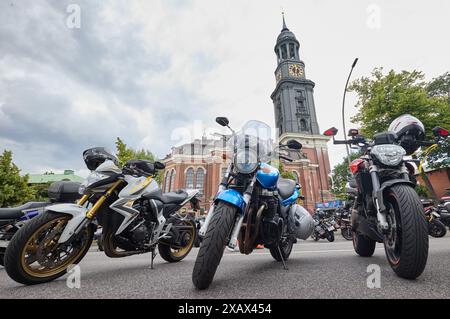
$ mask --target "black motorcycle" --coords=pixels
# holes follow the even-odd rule
[[[44,211],[44,208],[55,203],[73,203],[82,196],[78,192],[78,190],[80,183],[66,181],[59,181],[51,184],[48,190],[49,202],[28,202],[20,206],[9,208],[0,208],[0,265],[4,266],[4,256],[7,246],[14,235],[24,224]]]
[[[334,140],[338,130],[332,127],[323,134],[332,137],[334,144],[341,144],[359,147],[363,155],[351,163],[350,170],[354,177],[358,192],[352,211],[353,244],[357,254],[364,257],[369,257],[374,254],[376,242],[384,243],[386,255],[391,267],[398,276],[413,279],[418,277],[425,268],[428,255],[428,229],[422,205],[411,181],[404,157],[406,153],[405,149],[398,145],[397,136],[392,132],[385,132],[374,135],[372,142],[368,142],[357,130],[349,130],[350,140]]]
[[[315,241],[322,239],[326,239],[330,242],[333,242],[335,239],[334,233],[336,230],[336,222],[333,215],[334,209],[332,211],[328,211],[325,209],[318,209],[316,213],[315,213],[313,217],[314,221],[314,230],[312,234],[311,233],[311,238]]]
[[[347,240],[352,240],[353,238],[353,234],[351,224],[351,214],[350,210],[352,206],[353,202],[346,202],[345,206],[340,208],[336,210],[335,214],[336,218],[336,223],[335,227],[341,230],[341,235]]]
[[[429,200],[421,200],[423,205],[426,218],[428,223],[428,227],[429,235],[436,238],[440,238],[445,236],[447,232],[446,226],[441,220],[440,207],[435,207],[433,201]]]

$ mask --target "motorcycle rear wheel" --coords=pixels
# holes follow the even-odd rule
[[[353,246],[355,251],[359,256],[364,257],[370,257],[374,254],[376,243],[377,242],[369,238],[362,234],[357,233],[353,231]]]
[[[398,276],[407,279],[414,279],[421,275],[425,268],[427,262],[429,242],[427,223],[423,210],[422,204],[417,194],[412,187],[405,185],[396,185],[388,190],[387,199],[387,203],[390,207],[387,215],[391,230],[389,234],[385,236],[384,243],[386,255],[391,267]]]
[[[351,227],[346,227],[341,229],[341,234],[344,238],[344,239],[348,240],[352,240],[353,238],[353,233]]]
[[[51,212],[46,212],[34,218],[23,226],[13,237],[5,253],[5,269],[9,276],[18,283],[29,285],[39,284],[51,281],[64,275],[70,265],[78,264],[87,253],[91,245],[94,234],[94,229],[90,226],[84,229],[79,239],[75,239],[67,246],[57,243],[58,239],[70,218],[70,216]]]
[[[194,267],[192,275],[192,280],[195,287],[200,290],[208,288],[212,282],[215,274],[224,252],[225,247],[230,238],[231,233],[234,225],[236,214],[236,207],[224,202],[219,202],[215,208],[214,213],[209,223],[208,228],[199,250]]]
[[[185,245],[182,247],[174,247],[171,245],[163,243],[158,243],[158,250],[161,257],[166,261],[171,263],[180,261],[184,259],[190,252],[196,240],[197,232],[196,226],[194,222],[190,221],[186,221],[185,223],[190,226],[192,226],[192,231],[191,231],[183,236],[187,236]]]
[[[293,245],[293,241],[289,239],[285,239],[281,244],[280,249],[278,249],[278,246],[274,246],[269,248],[272,257],[277,261],[280,262],[284,259],[284,261],[288,259],[292,251]],[[280,256],[280,252],[281,250],[281,254]]]

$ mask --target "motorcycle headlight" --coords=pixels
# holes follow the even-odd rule
[[[235,165],[236,169],[239,173],[246,174],[253,173],[251,172],[255,171],[258,165],[258,160],[256,152],[250,149],[244,149],[238,151],[235,157]]]
[[[401,146],[389,144],[384,145],[377,145],[372,148],[371,153],[384,165],[391,166],[395,166],[399,165],[403,158],[406,154],[406,151]]]

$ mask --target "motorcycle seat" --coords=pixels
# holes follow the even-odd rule
[[[278,191],[279,194],[282,199],[286,199],[290,197],[294,192],[296,188],[296,182],[290,179],[286,179],[280,178],[278,181],[277,185]]]
[[[149,199],[153,199],[158,200],[165,204],[180,204],[184,201],[185,201],[188,196],[188,194],[183,190],[178,190],[174,192],[171,192],[163,193],[161,189],[158,189],[147,193],[143,195],[143,198]]]
[[[9,208],[0,208],[0,219],[17,219],[23,216],[24,214],[23,210],[26,210],[44,207],[49,205],[49,203],[45,202],[29,202],[20,206]]]

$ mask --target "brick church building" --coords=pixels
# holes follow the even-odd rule
[[[291,152],[290,157],[296,158],[294,162],[283,162],[284,169],[293,173],[297,180],[303,187],[302,192],[305,197],[303,204],[309,211],[313,211],[316,203],[330,199],[328,176],[330,172],[327,144],[329,138],[320,134],[314,101],[314,82],[306,78],[305,71],[305,64],[300,58],[299,51],[300,45],[294,34],[287,27],[283,16],[283,26],[275,45],[275,52],[277,59],[277,66],[275,72],[276,84],[275,89],[271,96],[274,106],[274,112],[278,138],[281,143],[294,139],[300,142],[303,146],[301,154]],[[222,176],[231,158],[231,153],[226,148],[222,140],[208,139],[204,137],[191,143],[172,148],[171,153],[167,155],[163,161],[166,165],[163,184],[163,190],[167,192],[182,188],[195,188],[200,190],[201,194],[202,207],[207,209],[211,203],[216,193]]]

